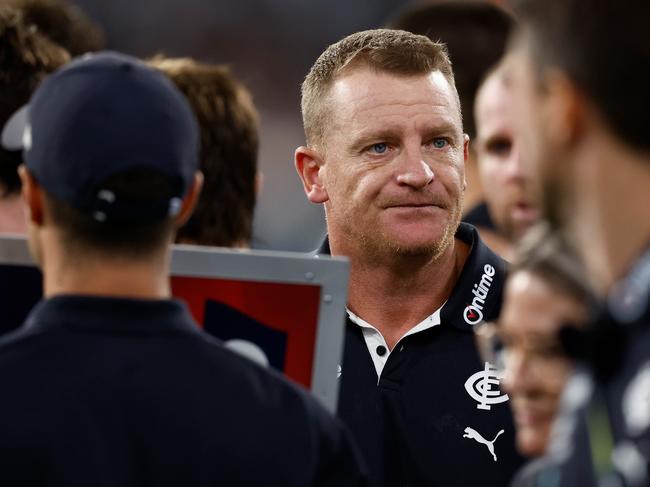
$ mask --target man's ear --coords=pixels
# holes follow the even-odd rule
[[[324,168],[325,162],[318,152],[302,145],[295,150],[295,166],[304,188],[306,194],[310,202],[317,204],[325,203],[329,198],[324,184],[322,172]]]
[[[469,161],[470,156],[469,147],[470,142],[470,138],[468,134],[463,134],[463,150],[464,166],[465,168],[463,178],[463,191],[467,190],[467,176],[466,178],[467,170],[467,165]]]
[[[201,171],[196,171],[193,182],[182,202],[181,209],[175,218],[175,224],[178,229],[185,224],[192,214],[198,202],[203,185],[204,177]]]
[[[584,98],[574,83],[562,72],[556,69],[549,69],[543,77],[545,102],[542,106],[544,120],[547,128],[547,134],[550,142],[557,146],[564,146],[573,144],[580,136],[584,128],[584,113],[585,107]]]
[[[43,200],[43,190],[29,170],[23,165],[18,167],[18,172],[22,186],[21,194],[24,205],[25,215],[27,222],[40,227],[43,223],[44,217]]]

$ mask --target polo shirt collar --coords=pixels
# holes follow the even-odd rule
[[[455,235],[460,240],[470,246],[470,252],[462,271],[450,297],[443,307],[441,313],[441,322],[450,324],[463,331],[470,331],[477,325],[482,322],[496,319],[500,313],[504,283],[507,271],[507,263],[482,242],[476,229],[472,225],[461,222]],[[329,241],[327,235],[316,253],[330,255]]]
[[[170,299],[132,299],[107,297],[72,295],[60,295],[41,300],[28,315],[25,326],[37,330],[42,330],[63,327],[83,332],[115,332],[131,334],[155,334],[173,331],[198,331],[198,327],[192,318],[185,304],[178,300]]]

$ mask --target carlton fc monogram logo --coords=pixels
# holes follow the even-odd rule
[[[472,375],[465,383],[465,389],[472,398],[478,402],[477,409],[490,410],[492,405],[503,403],[509,399],[508,395],[501,392],[499,387],[502,376],[489,362],[485,362],[484,370],[478,372]]]

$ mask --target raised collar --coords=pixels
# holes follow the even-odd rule
[[[506,262],[498,256],[481,241],[477,231],[472,225],[461,222],[455,235],[460,240],[470,246],[470,252],[456,284],[448,300],[442,309],[442,323],[449,323],[464,331],[470,331],[479,323],[496,319],[500,311],[501,307],[503,289],[507,268]],[[320,247],[316,250],[316,254],[330,254],[329,241],[327,235]]]
[[[177,300],[134,299],[73,295],[61,295],[41,300],[28,315],[25,327],[42,330],[63,327],[81,332],[135,334],[158,334],[182,331],[194,331],[199,330],[184,303]]]

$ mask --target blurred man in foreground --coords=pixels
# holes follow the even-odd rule
[[[541,183],[544,209],[547,216],[578,250],[596,289],[604,301],[604,311],[582,339],[582,355],[597,375],[606,402],[615,445],[611,460],[617,474],[626,485],[649,485],[650,435],[650,191],[650,126],[647,122],[647,108],[650,104],[650,31],[647,27],[650,5],[646,0],[625,0],[617,2],[590,0],[520,0],[517,4],[521,26],[513,42],[513,53],[510,71],[517,95],[518,122],[533,172]],[[623,341],[623,353],[617,354],[616,341]]]

